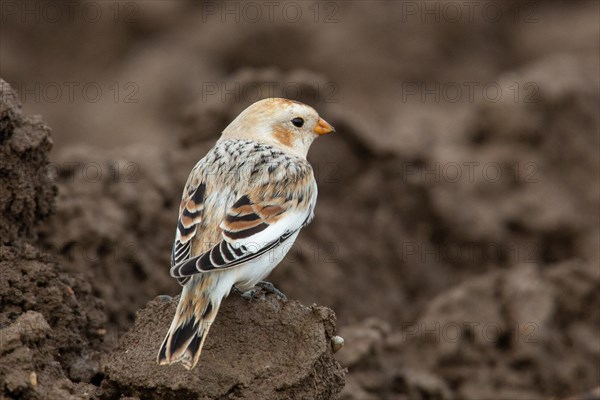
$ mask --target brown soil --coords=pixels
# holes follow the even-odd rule
[[[503,18],[494,24],[479,15],[454,21],[410,14],[400,1],[381,9],[366,2],[341,3],[337,23],[222,22],[220,14],[204,18],[202,7],[182,2],[139,2],[133,23],[115,23],[108,17],[97,23],[39,24],[33,29],[10,18],[2,29],[2,77],[19,84],[61,81],[98,82],[107,94],[99,102],[37,101],[29,94],[24,107],[40,114],[55,128],[50,179],[38,173],[47,160],[50,142],[44,123],[19,115],[12,96],[2,96],[0,158],[6,186],[0,187],[0,240],[10,248],[15,277],[41,257],[37,249],[58,255],[57,261],[40,261],[54,276],[90,285],[79,299],[73,313],[94,308],[101,298],[107,318],[100,344],[80,321],[72,359],[85,347],[91,355],[134,342],[139,331],[145,357],[154,358],[154,324],[165,323],[159,311],[172,306],[153,302],[140,314],[158,313],[161,321],[134,320],[138,311],[159,294],[177,295],[180,287],[167,274],[178,201],[188,172],[214,143],[220,130],[251,101],[253,90],[296,98],[313,105],[339,132],[316,142],[309,156],[319,180],[319,199],[314,222],[302,232],[293,250],[272,275],[273,282],[289,297],[305,304],[320,303],[335,310],[345,347],[334,356],[349,370],[342,399],[533,399],[596,395],[600,386],[600,316],[597,311],[600,291],[599,141],[600,117],[599,5],[596,1],[548,2],[501,2]],[[71,361],[60,357],[56,374],[74,394],[97,389],[110,396],[180,395],[177,377],[168,382],[147,363],[142,384],[120,386],[115,380],[131,381],[135,371],[114,370],[133,356],[118,352],[95,372],[95,360],[70,375]],[[24,324],[40,320],[41,330],[30,338],[44,365],[56,358],[61,344],[40,337],[47,331],[37,311],[53,329],[60,329],[46,309],[19,306],[1,323]],[[250,383],[259,373],[204,391],[199,384],[192,391],[218,397],[240,382],[231,397],[254,397]],[[138,89],[135,103],[114,100],[110,88],[116,81],[121,89],[132,81]],[[339,389],[338,371],[318,374],[318,393]],[[460,101],[448,101],[451,91],[423,97],[423,89],[437,85],[462,87]],[[470,100],[466,83],[500,87],[503,95],[496,100],[476,89]],[[303,329],[307,310],[292,303],[284,306],[300,319],[293,329]],[[280,303],[272,299],[244,305],[257,312]],[[25,250],[16,239],[25,237],[37,250]],[[28,51],[18,44],[27,41],[40,44]],[[222,319],[236,326],[234,311]],[[52,182],[59,188],[54,207]],[[271,380],[272,388],[281,388],[282,381]],[[281,92],[289,83],[299,90]],[[268,343],[279,351],[278,338]],[[313,375],[300,373],[298,382]],[[9,146],[5,132],[13,132]]]
[[[202,362],[195,371],[187,372],[179,365],[157,368],[155,360],[159,346],[170,324],[177,305],[178,297],[166,303],[159,300],[152,301],[140,314],[134,328],[127,333],[106,365],[107,380],[102,384],[108,392],[147,399],[218,399],[241,398],[296,399],[329,399],[337,396],[344,383],[344,372],[333,356],[330,342],[335,326],[335,317],[330,309],[322,307],[305,307],[296,302],[279,300],[272,295],[251,300],[252,304],[238,295],[232,295],[224,303],[202,351]],[[229,358],[227,354],[237,355],[237,359]]]

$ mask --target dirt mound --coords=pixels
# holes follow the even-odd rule
[[[79,274],[73,275],[64,273],[52,256],[41,254],[27,243],[21,250],[11,247],[0,247],[0,269],[2,276],[0,283],[0,300],[2,304],[0,319],[2,340],[0,366],[0,389],[4,395],[15,398],[59,399],[68,397],[75,387],[74,382],[91,383],[100,376],[100,353],[104,348],[105,322],[104,303],[91,294],[91,285]]]
[[[581,61],[564,55],[550,58],[498,78],[501,85],[534,83],[534,102],[514,102],[512,98],[497,102],[480,102],[464,120],[460,130],[445,130],[446,140],[430,149],[418,168],[413,163],[400,196],[409,197],[421,189],[423,202],[404,204],[401,211],[409,239],[396,247],[404,282],[400,283],[412,297],[409,303],[424,305],[414,321],[408,312],[402,323],[391,327],[381,320],[365,320],[341,328],[341,335],[347,338],[347,354],[340,353],[340,362],[351,369],[345,398],[388,397],[402,394],[412,398],[530,398],[584,392],[598,383],[598,313],[589,311],[589,304],[596,304],[600,278],[598,271],[598,186],[589,183],[598,181],[597,154],[600,120],[597,110],[599,83],[594,60]],[[443,172],[446,166],[464,166],[470,164],[473,168],[472,179],[464,174],[461,180]],[[391,176],[387,170],[402,171],[402,161],[396,161],[372,176]],[[385,186],[383,177],[372,188]],[[445,286],[455,280],[462,281],[455,286]],[[432,299],[423,297],[438,292]],[[557,81],[556,76],[569,77]]]
[[[91,286],[80,274],[70,275],[63,272],[52,256],[40,253],[30,242],[36,236],[36,229],[52,209],[55,193],[54,185],[47,175],[48,155],[51,145],[48,127],[38,119],[23,116],[14,93],[4,81],[0,81],[0,145],[2,186],[0,190],[2,206],[0,261],[0,347],[0,389],[3,395],[15,398],[69,398],[77,388],[73,382],[91,382],[99,371],[99,352],[103,345],[105,315],[103,302],[91,294]]]
[[[597,360],[600,349],[595,339],[600,318],[600,313],[595,310],[590,313],[589,305],[599,302],[600,279],[594,265],[571,261],[542,270],[533,265],[523,264],[506,271],[493,271],[481,277],[470,279],[433,299],[419,320],[400,331],[375,335],[368,349],[357,351],[361,347],[352,343],[354,338],[365,338],[365,332],[373,332],[372,321],[340,329],[350,350],[340,354],[341,364],[351,368],[351,381],[342,398],[359,399],[350,388],[356,385],[366,387],[373,385],[373,369],[380,372],[374,393],[380,396],[405,395],[410,398],[471,399],[493,398],[528,399],[559,393],[578,393],[595,386],[599,370]]]
[[[334,399],[343,387],[345,373],[333,357],[331,341],[335,328],[335,316],[330,309],[314,306],[309,308],[292,301],[282,301],[271,295],[248,301],[237,295],[233,295],[225,300],[203,348],[200,364],[193,371],[186,371],[179,365],[157,367],[155,363],[156,354],[174,315],[178,298],[165,302],[156,299],[140,311],[134,327],[125,335],[118,348],[110,355],[106,370],[107,378],[103,385],[107,391],[146,399],[247,398],[282,399]]]
[[[48,176],[47,166],[52,142],[49,135],[50,129],[38,118],[24,116],[15,93],[4,80],[0,79],[0,245],[13,243],[21,239],[35,239],[35,228],[49,215],[52,208],[55,194],[55,188]]]

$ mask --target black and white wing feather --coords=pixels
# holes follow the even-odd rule
[[[195,274],[231,268],[252,260],[269,251],[274,249],[295,233],[312,218],[313,204],[308,204],[302,207],[298,207],[297,200],[280,197],[253,199],[253,195],[242,195],[230,208],[220,226],[222,230],[222,240],[205,253],[174,264],[171,270],[171,275],[181,281],[186,279]]]

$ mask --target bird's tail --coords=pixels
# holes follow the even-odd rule
[[[214,304],[215,299],[210,299],[207,292],[203,287],[208,283],[201,280],[192,279],[183,289],[173,321],[158,353],[157,362],[161,365],[179,362],[188,370],[193,368],[198,362],[203,345],[211,325],[215,319],[219,308],[221,299],[218,300],[218,304]]]

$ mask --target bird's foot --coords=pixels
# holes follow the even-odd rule
[[[282,300],[287,300],[287,297],[271,283],[265,281],[261,281],[256,284],[256,286],[264,290],[265,292],[273,294]]]
[[[238,288],[234,286],[233,291],[240,295],[244,299],[249,301],[260,297],[263,291],[269,294],[273,294],[279,298],[283,300],[287,300],[287,297],[272,284],[272,283],[264,281],[256,283],[255,288],[245,291],[243,291]]]
[[[260,291],[255,288],[245,291],[240,290],[240,289],[235,286],[234,286],[232,290],[246,300],[249,301],[255,298],[259,297],[259,292]]]

